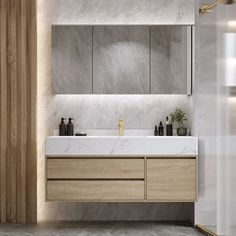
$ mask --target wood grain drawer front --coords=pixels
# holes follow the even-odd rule
[[[196,159],[148,159],[147,162],[147,200],[168,201],[185,201],[194,202],[196,199]]]
[[[70,201],[113,201],[118,200],[116,201],[133,200],[144,200],[144,181],[47,181],[47,200]]]
[[[72,178],[79,179],[104,179],[108,178],[113,179],[144,179],[144,159],[47,159],[47,178],[60,179],[74,179]]]

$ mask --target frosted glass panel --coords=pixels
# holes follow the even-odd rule
[[[217,186],[218,190],[217,218],[217,234],[219,235],[236,236],[236,89],[235,91],[236,85],[236,5],[222,5],[218,7],[218,88],[218,132],[219,136],[218,149],[218,168],[217,175],[218,179]]]

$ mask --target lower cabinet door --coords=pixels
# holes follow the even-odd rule
[[[196,201],[196,159],[147,159],[147,200],[153,201],[174,202],[192,202]]]
[[[47,200],[62,201],[113,201],[140,200],[144,200],[144,181],[95,181],[97,180],[89,181],[76,181],[78,180],[70,181],[60,181],[49,180],[47,183]]]

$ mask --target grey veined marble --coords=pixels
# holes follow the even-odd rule
[[[148,94],[150,89],[149,52],[149,44],[150,40],[149,27],[139,26],[96,26],[94,29],[94,67],[93,71],[94,85],[94,93],[101,94]]]
[[[168,224],[146,223],[142,222],[136,223],[104,223],[62,223],[30,225],[0,225],[0,235],[9,236],[17,235],[24,236],[50,236],[54,235],[59,236],[201,236],[204,235],[197,231],[193,228],[187,225],[181,224],[177,225],[173,224]]]
[[[185,111],[190,121],[189,106],[189,98],[184,95],[105,95],[65,95],[67,96],[59,95],[53,97],[47,109],[48,119],[46,120],[51,130],[51,136],[53,133],[53,129],[57,129],[61,117],[74,117],[74,127],[79,130],[100,129],[114,129],[118,130],[118,121],[121,116],[125,122],[125,129],[154,129],[155,125],[158,125],[160,121],[164,122],[169,114],[174,111],[176,107],[179,107]],[[187,122],[187,127],[189,127]]]
[[[139,136],[124,136],[120,137],[114,136],[102,136],[72,137],[63,137],[54,136],[46,138],[46,156],[60,156],[64,157],[71,156],[87,156],[91,155],[102,156],[127,156],[131,155],[144,156],[155,156],[159,155],[168,156],[180,156],[198,155],[198,139],[195,137],[169,137]]]
[[[49,3],[51,7],[52,15],[52,22],[55,24],[161,24],[159,25],[167,24],[171,25],[176,24],[182,24],[186,25],[190,24],[194,24],[195,19],[194,12],[194,0],[50,0]]]
[[[54,88],[54,93],[59,94],[87,94],[92,93],[92,27],[86,26],[52,26],[52,65]]]

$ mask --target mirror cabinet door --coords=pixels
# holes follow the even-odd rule
[[[92,26],[52,26],[52,69],[53,73],[54,93],[57,94],[92,94]]]
[[[191,43],[191,35],[189,35],[189,28],[185,26],[152,26],[151,29],[151,94],[188,94],[188,79],[192,80],[191,79],[191,74],[189,76],[189,72],[191,73],[191,47],[189,50],[189,39]],[[188,68],[190,65],[190,69]]]
[[[149,85],[150,81],[149,58],[149,49],[150,39],[148,26],[105,26],[94,26],[94,68],[93,72],[94,84],[94,93],[99,94],[148,94],[151,90]]]

